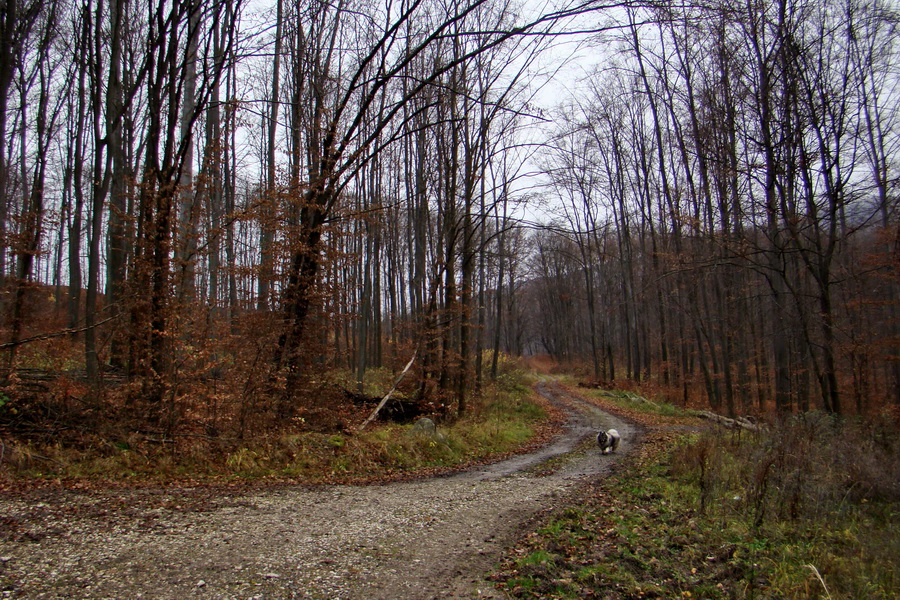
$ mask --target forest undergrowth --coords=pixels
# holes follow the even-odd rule
[[[589,394],[609,410],[621,413],[647,427],[643,445],[613,476],[590,486],[576,501],[554,511],[537,531],[522,539],[492,577],[513,598],[600,598],[604,599],[693,598],[889,599],[900,595],[900,439],[895,419],[887,416],[866,421],[840,421],[819,413],[793,416],[754,432],[711,427],[668,405],[656,410],[625,395],[592,390]]]
[[[304,483],[385,481],[452,470],[492,459],[543,443],[557,426],[556,411],[531,390],[529,374],[514,360],[504,357],[498,379],[486,382],[482,394],[470,402],[463,416],[439,414],[437,435],[416,433],[409,422],[404,424],[379,419],[360,432],[359,427],[373,411],[375,400],[385,394],[396,376],[387,369],[370,369],[360,391],[351,372],[339,371],[320,372],[291,418],[282,419],[275,428],[277,401],[256,400],[250,407],[224,401],[226,396],[196,382],[187,386],[178,400],[181,407],[178,427],[170,431],[148,428],[144,415],[132,415],[127,404],[128,382],[94,399],[84,384],[66,378],[42,384],[29,393],[28,382],[19,382],[16,395],[0,395],[0,487],[16,487],[73,482],[82,485],[125,483],[129,485],[288,481]],[[218,411],[213,428],[208,417],[214,407]],[[191,400],[191,388],[200,392]]]

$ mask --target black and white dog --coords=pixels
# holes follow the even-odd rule
[[[607,431],[598,433],[597,438],[597,442],[602,454],[606,454],[617,451],[620,441],[620,436],[616,429],[610,429]]]

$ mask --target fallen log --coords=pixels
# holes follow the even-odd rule
[[[697,415],[701,417],[712,421],[722,425],[727,428],[733,429],[738,428],[753,431],[760,431],[762,428],[745,417],[730,418],[707,411],[697,411]]]

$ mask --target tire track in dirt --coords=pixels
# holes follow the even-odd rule
[[[537,392],[569,414],[563,432],[549,444],[530,453],[449,476],[372,486],[287,487],[218,498],[207,508],[197,511],[124,505],[119,511],[63,509],[91,504],[92,499],[69,492],[43,507],[16,500],[0,499],[0,518],[29,524],[28,536],[0,542],[0,598],[123,598],[276,599],[299,598],[417,600],[432,598],[503,598],[483,576],[542,510],[552,507],[586,480],[602,476],[640,440],[634,426],[569,393],[549,379],[536,385]],[[588,442],[598,429],[616,427],[624,439],[618,455],[603,456]],[[173,506],[178,504],[179,490],[170,490]]]

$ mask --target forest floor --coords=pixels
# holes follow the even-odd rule
[[[484,575],[545,511],[554,509],[585,485],[606,476],[640,441],[641,429],[570,393],[553,381],[542,381],[535,390],[569,415],[562,433],[545,446],[531,452],[447,476],[365,486],[281,486],[249,489],[216,487],[65,490],[37,490],[0,497],[0,598],[172,598],[261,599],[306,598],[352,599],[505,598]],[[617,455],[601,456],[591,441],[597,429],[616,427],[624,439]]]

